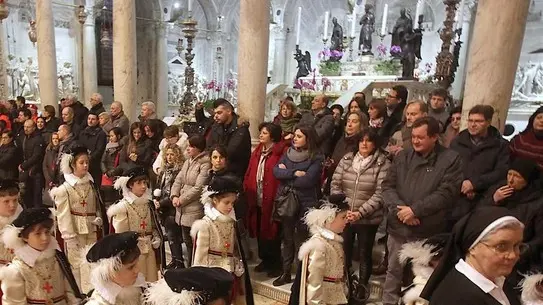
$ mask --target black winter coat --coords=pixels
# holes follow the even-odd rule
[[[411,148],[402,151],[395,157],[386,177],[382,182],[383,202],[388,211],[387,222],[387,230],[390,234],[405,237],[427,238],[445,231],[446,227],[446,219],[453,207],[460,193],[460,187],[463,179],[461,170],[462,166],[460,157],[456,152],[437,144],[433,152],[425,158]],[[397,206],[409,206],[420,221],[420,226],[409,226],[401,222],[397,216],[398,210]]]
[[[87,123],[86,121],[89,111],[81,102],[78,101],[71,105],[74,111],[74,122],[78,125],[83,128],[86,127]]]
[[[0,178],[5,179],[17,180],[19,178],[19,174],[18,167],[21,163],[21,156],[20,152],[18,148],[15,144],[15,142],[12,142],[7,145],[0,145]]]
[[[23,156],[23,160],[21,164],[22,171],[20,174],[20,182],[26,181],[26,178],[31,177],[42,174],[42,165],[44,154],[45,148],[45,144],[43,138],[39,132],[34,132],[31,136],[22,135],[18,140],[17,146],[22,150]]]
[[[93,177],[96,183],[97,179],[101,176],[101,160],[106,146],[107,140],[107,136],[101,127],[96,126],[94,127],[87,127],[80,133],[78,141],[81,145],[85,146],[90,152],[90,158],[89,171]]]
[[[57,132],[59,127],[61,123],[61,121],[60,119],[56,117],[52,117],[50,120],[45,122],[45,126],[44,129],[49,132]]]
[[[249,123],[238,123],[238,116],[235,115],[230,125],[226,126],[219,124],[213,124],[209,137],[207,140],[207,147],[209,149],[216,145],[221,145],[227,148],[228,159],[228,169],[241,179],[243,178],[248,166],[251,154],[251,139],[248,127],[249,127]]]
[[[120,153],[120,164],[124,170],[137,166],[146,168],[147,169],[151,168],[153,162],[156,154],[152,147],[152,143],[147,137],[143,137],[135,144],[135,151],[137,158],[135,162],[130,159],[129,156],[132,152],[128,150],[134,148],[128,143],[124,146]]]
[[[92,113],[98,116],[99,115],[104,112],[106,112],[105,107],[104,109],[103,103],[99,102],[101,103],[99,103],[95,105],[90,108],[89,113]]]
[[[464,179],[471,181],[476,192],[480,194],[485,192],[492,186],[505,177],[508,170],[509,156],[509,143],[502,138],[498,130],[494,126],[489,126],[488,135],[481,144],[477,145],[473,144],[468,130],[463,130],[451,143],[450,148],[460,154],[463,164],[463,168]]]

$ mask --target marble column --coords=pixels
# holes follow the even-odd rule
[[[98,92],[97,73],[97,60],[96,49],[95,26],[95,17],[93,13],[94,0],[86,0],[86,11],[88,15],[86,21],[83,26],[83,40],[84,44],[83,53],[84,60],[83,61],[83,91],[81,94],[81,98],[85,103],[89,103],[92,94]]]
[[[493,106],[495,110],[493,125],[503,130],[508,111],[523,40],[530,3],[530,0],[479,0],[472,41],[470,43],[463,107],[463,113],[462,128],[466,128],[468,112],[474,105],[485,104]]]
[[[56,53],[53,10],[52,9],[52,0],[36,0],[36,22],[37,44],[37,49],[38,59],[40,96],[41,106],[50,105],[54,106],[56,108],[58,104],[57,79],[57,68]]]
[[[270,0],[261,0],[257,1],[249,0],[240,0],[240,20],[238,46],[238,107],[240,116],[249,120],[252,139],[256,141],[258,137],[258,126],[264,119],[267,81],[268,50],[269,46],[269,15]]]
[[[164,24],[159,24],[156,29],[156,33],[157,41],[156,39],[157,46],[156,67],[157,65],[156,74],[157,79],[156,84],[156,98],[157,114],[160,119],[165,116],[167,112],[168,108],[168,91],[169,87],[168,76],[168,66],[167,43],[168,30]]]
[[[122,103],[124,112],[132,122],[136,117],[137,75],[136,24],[135,0],[117,0],[113,2],[113,67],[114,89],[114,100]]]
[[[272,79],[273,84],[281,84],[286,83],[285,70],[286,60],[287,56],[286,47],[286,31],[283,30],[282,27],[276,27],[274,30],[275,38],[274,61]]]
[[[0,82],[0,99],[7,100],[9,96],[8,79],[6,71],[7,67],[7,58],[5,50],[6,38],[3,21],[0,25]]]

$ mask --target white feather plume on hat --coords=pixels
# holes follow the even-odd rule
[[[114,184],[114,188],[117,190],[123,191],[122,192],[123,196],[126,196],[130,191],[128,188],[127,184],[131,177],[126,176],[122,176],[117,178]]]
[[[144,296],[144,301],[149,304],[154,305],[177,305],[181,304],[186,305],[195,305],[199,304],[202,299],[201,294],[198,292],[183,290],[179,293],[172,291],[164,279],[160,279],[160,280],[156,282],[151,284],[149,288],[145,291]]]
[[[67,153],[63,153],[61,159],[60,165],[60,169],[63,174],[70,174],[73,172],[71,166],[72,161],[73,163],[74,157],[72,154]]]
[[[304,215],[303,220],[307,225],[312,235],[318,233],[318,228],[324,228],[326,224],[332,222],[336,216],[338,210],[334,206],[328,203],[324,203],[320,208],[315,208],[311,209]]]
[[[527,275],[521,282],[522,292],[521,297],[522,301],[526,304],[543,304],[543,296],[537,289],[537,285],[543,285],[543,274],[540,273],[538,274]]]

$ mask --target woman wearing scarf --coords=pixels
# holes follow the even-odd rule
[[[540,106],[530,117],[526,129],[512,139],[509,147],[511,151],[512,160],[518,157],[534,160],[539,166],[542,171],[543,169],[543,106]]]
[[[535,267],[542,265],[541,252],[543,248],[543,193],[540,187],[536,181],[539,177],[539,173],[537,165],[534,161],[525,159],[518,158],[512,162],[508,171],[506,180],[499,183],[494,187],[490,189],[486,202],[489,205],[501,206],[505,208],[525,225],[524,232],[524,242],[528,246],[526,252],[521,255],[520,259],[515,268],[515,271],[508,278],[513,285],[517,285],[522,279],[521,274],[526,274]]]
[[[429,301],[431,305],[521,305],[512,285],[505,281],[505,277],[511,273],[525,247],[522,242],[524,225],[516,218],[510,215],[509,210],[499,207],[482,207],[461,218],[453,229],[451,236],[445,249],[443,259],[433,273],[420,296]]]
[[[287,140],[292,140],[296,125],[298,124],[301,118],[301,114],[297,113],[297,108],[293,101],[289,100],[290,99],[286,99],[281,102],[280,111],[278,115],[274,119],[273,123],[279,125],[282,129],[283,136]]]
[[[276,277],[280,275],[281,271],[281,261],[278,259],[281,255],[281,243],[278,233],[278,223],[272,220],[272,212],[279,182],[273,175],[273,168],[278,162],[285,150],[286,144],[282,139],[281,127],[272,123],[262,123],[259,127],[260,132],[259,139],[260,143],[253,152],[249,162],[249,166],[244,179],[244,188],[249,208],[248,211],[248,229],[251,237],[256,237],[258,242],[258,252],[259,258],[263,261],[255,267],[255,272],[267,272],[268,277]]]

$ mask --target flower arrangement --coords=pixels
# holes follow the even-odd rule
[[[386,57],[388,50],[386,46],[382,43],[381,43],[377,46],[377,50],[378,58],[380,59],[384,59]]]
[[[319,67],[320,74],[326,76],[339,76],[341,71],[341,65],[340,61],[344,54],[342,51],[335,50],[331,50],[327,48],[320,52],[319,52],[318,56],[320,60]]]
[[[393,56],[400,56],[400,54],[402,51],[401,47],[397,45],[392,45],[394,46],[391,46],[390,50],[390,54]]]

